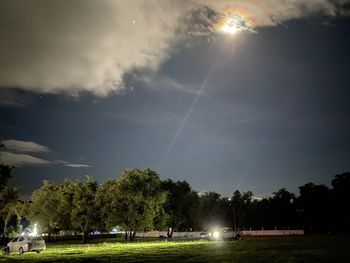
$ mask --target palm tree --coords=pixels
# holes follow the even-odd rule
[[[20,211],[22,203],[19,199],[19,194],[20,188],[14,187],[6,187],[3,192],[2,196],[1,205],[1,213],[4,220],[4,229],[3,236],[5,236],[7,231],[7,226],[8,222],[13,215],[16,215],[18,224],[19,224],[20,216]]]
[[[7,148],[5,146],[2,142],[0,138],[0,193],[6,186],[8,181],[12,176],[13,171],[14,167],[7,165],[1,161],[1,151]]]

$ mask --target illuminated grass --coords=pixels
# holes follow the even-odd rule
[[[198,241],[174,242],[155,241],[151,242],[126,243],[114,242],[103,242],[92,244],[48,244],[47,250],[39,254],[33,253],[26,253],[22,255],[14,253],[7,257],[1,256],[0,262],[348,262],[350,255],[349,245],[350,237],[324,236],[308,236],[304,237],[275,238],[237,241],[220,241],[216,242]]]

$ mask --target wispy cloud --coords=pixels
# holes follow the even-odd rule
[[[0,107],[24,107],[29,104],[32,100],[32,98],[29,94],[25,94],[16,89],[4,88],[0,88]]]
[[[149,73],[150,72],[148,72],[144,73],[134,74],[132,78],[130,80],[131,85],[134,85],[131,83],[137,82],[141,82],[148,87],[148,88],[157,90],[162,89],[169,89],[187,93],[192,94],[197,94],[199,88],[195,86],[190,85],[183,83],[181,83],[174,79],[158,74],[153,74],[153,72]]]
[[[56,164],[60,164],[67,167],[74,168],[88,168],[93,166],[87,164],[73,163],[63,160],[55,160],[54,161]]]
[[[9,139],[11,140],[4,140],[3,143],[7,149],[20,152],[46,152],[44,153],[50,152],[50,150],[47,146],[41,145],[31,141],[24,141]]]
[[[306,1],[302,0],[269,0],[265,1],[253,0],[192,0],[199,5],[207,6],[211,10],[215,12],[217,16],[228,15],[239,15],[245,18],[247,23],[254,28],[261,27],[275,26],[287,20],[294,19],[305,18],[314,15],[324,15],[328,16],[345,15],[349,15],[349,9],[347,6],[350,2],[349,0],[310,0]]]
[[[92,167],[87,164],[73,163],[68,161],[55,159],[51,160],[46,157],[36,157],[29,153],[43,154],[47,153],[52,152],[48,147],[31,141],[24,141],[9,139],[2,141],[5,147],[5,151],[0,152],[0,161],[9,165],[18,167],[27,166],[50,165],[62,165],[66,167],[75,168],[87,168]]]
[[[68,164],[64,164],[64,166],[74,168],[88,168],[92,166],[85,164],[78,164],[70,163]]]
[[[7,152],[1,152],[0,155],[0,161],[9,165],[18,167],[25,166],[30,166],[47,165],[52,164],[52,162],[44,159],[40,158],[27,154],[23,154]]]

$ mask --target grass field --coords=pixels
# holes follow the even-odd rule
[[[22,255],[14,253],[9,256],[0,256],[0,262],[350,262],[350,237],[346,236],[321,235],[319,236],[312,236],[273,238],[247,239],[239,241],[217,241],[213,242],[201,241],[168,242],[162,241],[127,243],[115,242],[109,239],[108,242],[98,241],[88,244],[47,244],[47,250],[39,254],[35,253],[26,253]]]

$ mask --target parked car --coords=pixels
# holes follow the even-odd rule
[[[241,240],[241,236],[240,231],[236,231],[234,230],[230,227],[224,227],[222,228],[216,229],[212,231],[209,237],[213,240]]]
[[[221,228],[214,228],[208,231],[208,230],[201,232],[200,233],[200,237],[201,239],[214,240],[240,240],[241,238],[241,236],[240,231],[235,231],[230,227],[223,227]]]
[[[12,252],[19,252],[19,254],[23,254],[25,252],[30,252],[30,251],[39,253],[47,248],[44,240],[42,238],[38,237],[31,237],[21,236],[19,237],[14,239],[9,242],[3,249],[3,253],[4,255],[8,255]]]
[[[200,232],[200,238],[203,239],[210,239],[212,233],[209,231],[202,231],[204,232]]]

